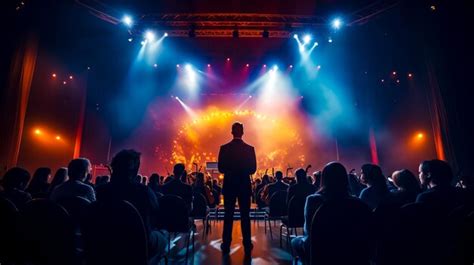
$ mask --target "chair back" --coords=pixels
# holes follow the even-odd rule
[[[196,219],[200,219],[205,218],[208,212],[208,208],[206,199],[203,194],[199,193],[193,193],[193,207],[192,211],[190,215],[194,218]]]
[[[158,227],[166,230],[169,232],[174,232],[178,233],[182,232],[186,232],[189,230],[190,226],[188,210],[186,204],[182,198],[178,196],[174,195],[165,195],[159,199]]]
[[[447,216],[443,216],[440,212],[430,206],[423,203],[410,203],[401,207],[401,227],[399,233],[401,239],[400,243],[399,252],[400,262],[404,263],[419,264],[442,264],[441,260],[447,253],[447,249],[446,245],[447,239],[447,231],[446,222]]]
[[[146,265],[148,260],[147,245],[147,235],[143,221],[137,209],[128,201],[116,200],[117,201],[99,202],[92,203],[82,230],[84,245],[85,260],[87,265],[98,265],[109,264],[124,265],[129,264]]]
[[[88,207],[89,207],[91,203],[88,199],[81,197],[66,197],[57,201],[57,203],[63,207],[64,207],[71,217],[75,226],[80,227],[83,222],[84,222],[88,212]]]
[[[347,198],[338,200],[329,200],[323,203],[316,212],[313,217],[310,229],[310,256],[311,264],[346,264],[365,265],[369,264],[370,252],[370,238],[369,229],[371,225],[371,212],[367,205],[358,199],[354,198]]]
[[[39,264],[78,264],[75,252],[75,243],[74,230],[71,218],[63,207],[47,199],[34,199],[26,204],[21,213],[21,226],[22,246],[26,263]]]
[[[288,211],[287,209],[288,217],[288,223],[289,227],[303,227],[304,225],[305,220],[304,215],[304,211],[306,200],[306,198],[299,197],[297,196],[293,196],[290,200],[288,204]]]
[[[285,191],[276,191],[271,197],[269,203],[269,216],[272,217],[277,217],[286,216],[287,214],[287,209],[286,200],[287,192]]]
[[[0,264],[16,263],[14,262],[19,256],[18,249],[19,245],[18,238],[18,230],[19,212],[14,203],[7,199],[0,196]]]

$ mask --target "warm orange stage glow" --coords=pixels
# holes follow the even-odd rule
[[[40,129],[35,129],[34,132],[36,135],[40,135],[42,133]]]
[[[57,140],[61,140],[61,137],[59,135],[54,138]]]
[[[420,132],[421,133],[418,133],[416,137],[418,137],[416,138],[420,140],[424,138],[424,134]]]

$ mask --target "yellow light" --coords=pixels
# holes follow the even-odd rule
[[[37,135],[40,135],[42,133],[40,129],[35,129],[34,133]]]
[[[422,133],[418,133],[417,136],[418,139],[420,139],[424,138],[424,134]]]
[[[58,134],[55,138],[57,140],[61,140],[61,138]]]

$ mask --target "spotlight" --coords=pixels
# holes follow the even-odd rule
[[[398,72],[394,71],[393,70],[392,75],[397,75],[397,73]]]
[[[420,132],[421,133],[417,133],[417,138],[419,139],[423,139],[424,138],[424,134]]]
[[[293,37],[294,39],[298,39],[298,34],[294,34]]]
[[[318,65],[317,68],[319,71],[321,69],[321,65]]]
[[[332,43],[333,41],[331,37],[329,37],[328,40],[329,43]]]
[[[307,34],[306,34],[303,39],[304,43],[304,44],[308,44],[311,40],[311,35]]]
[[[72,74],[71,76],[70,74],[69,79],[72,80],[73,78]]]
[[[249,64],[248,63],[244,66],[249,67]]]
[[[249,98],[252,98],[252,95],[249,95]]]
[[[155,37],[155,33],[149,30],[145,32],[145,39],[149,42],[150,42],[154,41]]]
[[[168,37],[170,35],[166,32],[162,35],[164,35],[164,37]]]
[[[158,65],[156,63],[152,66],[156,68],[157,68]]]
[[[63,85],[66,85],[68,83],[65,81],[63,81]]]
[[[262,66],[265,68],[268,66],[265,64]]]
[[[337,30],[341,28],[342,24],[342,20],[339,18],[335,18],[332,22],[331,24],[333,28],[333,29]]]
[[[192,66],[190,64],[186,64],[185,67],[186,70],[188,71],[192,70]]]
[[[131,42],[133,41],[133,38],[128,38],[128,41]]]
[[[279,70],[278,69],[278,66],[276,65],[275,65],[271,68],[275,71]]]
[[[177,64],[176,67],[179,68],[180,68],[180,64]]]
[[[35,129],[34,132],[36,135],[39,135],[43,132],[39,129]]]
[[[293,68],[293,65],[289,65],[289,68]]]
[[[52,76],[54,78],[58,77],[57,76],[56,73],[53,73]]]
[[[141,44],[142,46],[146,44],[146,41],[141,41]]]
[[[207,67],[210,68],[211,66],[211,64],[207,64]]]
[[[413,76],[412,72],[411,74],[410,72],[408,75],[409,78],[412,78]]]
[[[400,81],[398,78],[396,81],[399,85]]]
[[[383,79],[381,79],[382,84],[385,80]]]
[[[315,42],[314,45],[316,47],[320,44],[317,42]]]
[[[122,21],[127,27],[131,27],[133,25],[133,21],[131,17],[127,15],[125,15],[122,19]]]
[[[226,58],[226,61],[229,62],[231,60],[228,56],[228,58]]]
[[[61,138],[58,134],[55,138],[57,140],[61,140]]]

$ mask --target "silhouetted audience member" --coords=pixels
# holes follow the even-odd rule
[[[399,171],[395,171],[392,176],[393,183],[397,189],[391,192],[388,197],[388,202],[396,204],[401,206],[405,204],[415,202],[417,196],[421,191],[420,185],[416,176],[410,171],[405,169]]]
[[[217,180],[218,179],[213,179],[212,182],[213,183],[212,186],[214,198],[214,205],[218,205],[220,204],[220,200],[222,192],[222,189]]]
[[[92,187],[84,183],[88,173],[91,171],[91,165],[88,159],[84,158],[78,158],[70,161],[67,169],[69,177],[69,180],[58,186],[52,191],[50,198],[54,201],[58,201],[62,199],[74,197],[82,197],[92,202],[96,200],[95,192]]]
[[[199,171],[196,175],[196,179],[192,187],[193,193],[197,193],[201,194],[206,198],[207,204],[208,206],[214,204],[214,198],[212,193],[208,186],[204,184],[204,174],[200,172]]]
[[[94,184],[91,182],[92,178],[92,174],[90,173],[88,173],[85,180],[84,179],[84,184],[88,185],[94,188]]]
[[[270,183],[270,179],[268,175],[265,174],[262,178],[261,182],[260,184],[256,186],[256,193],[258,196],[258,194],[266,185]]]
[[[60,167],[56,172],[51,182],[49,191],[50,193],[58,186],[67,181],[68,177],[68,173],[67,168],[64,167]]]
[[[289,186],[289,185],[285,183],[282,181],[283,177],[283,175],[282,171],[277,171],[275,174],[276,179],[276,183],[271,183],[265,186],[263,191],[262,194],[262,200],[268,205],[273,194],[278,191],[287,191]]]
[[[421,162],[418,168],[419,173],[418,176],[420,184],[422,191],[424,191],[428,189],[428,183],[429,185],[427,178],[428,180],[429,168],[429,161],[425,161],[427,160]]]
[[[161,190],[164,195],[175,195],[181,197],[185,202],[188,208],[188,211],[191,212],[192,208],[192,187],[186,183],[182,182],[183,176],[184,174],[184,180],[186,177],[186,173],[184,164],[179,163],[174,165],[173,172],[173,176],[167,178],[170,179],[167,183],[163,185]]]
[[[309,260],[310,243],[308,238],[313,217],[317,210],[325,201],[342,199],[350,197],[348,183],[347,172],[344,166],[337,162],[332,162],[327,164],[322,171],[321,178],[321,189],[315,194],[308,196],[306,200],[305,211],[304,235],[294,238],[291,242],[292,248],[296,253],[296,255],[302,259],[306,264]]]
[[[451,182],[453,179],[453,174],[450,165],[444,161],[435,159],[428,162],[428,174],[426,180],[428,184],[428,189],[417,196],[416,202],[421,202],[426,204],[433,208],[445,213],[447,213],[456,207],[465,203],[465,197],[462,189],[451,186]]]
[[[350,194],[355,197],[359,197],[361,192],[366,186],[363,185],[360,181],[358,177],[355,173],[350,173],[348,174],[348,178],[349,184]]]
[[[315,193],[316,191],[316,187],[310,183],[308,181],[305,170],[301,168],[300,168],[295,171],[296,178],[296,184],[292,185],[288,188],[287,199],[287,204],[288,206],[290,200],[294,197],[297,199],[305,201],[307,196]]]
[[[361,180],[363,184],[367,185],[367,187],[361,191],[359,198],[366,203],[371,209],[375,209],[380,203],[384,201],[389,193],[389,191],[386,183],[386,179],[382,172],[381,168],[379,166],[372,164],[364,164],[361,168]]]
[[[160,192],[161,188],[160,183],[160,176],[156,173],[152,173],[154,174],[151,174],[149,179],[148,186],[148,187],[156,193]]]
[[[51,176],[51,169],[46,167],[41,167],[37,169],[33,175],[32,179],[26,191],[30,193],[33,198],[47,198],[48,196],[49,186],[50,186],[48,182]]]
[[[316,190],[319,190],[321,186],[321,173],[323,172],[319,171],[315,171],[317,172],[314,172],[312,177],[313,179],[312,184],[315,186]]]
[[[17,208],[22,208],[26,203],[32,199],[31,195],[27,192],[23,191],[31,177],[28,171],[19,167],[15,167],[8,170],[3,177],[1,183],[3,190],[0,194],[1,197],[8,199],[15,204]]]
[[[104,201],[109,201],[126,200],[136,207],[142,218],[148,233],[148,241],[150,257],[164,253],[167,243],[167,238],[162,232],[154,230],[155,218],[155,214],[158,210],[158,202],[156,196],[152,190],[146,186],[135,182],[140,165],[140,154],[134,150],[122,150],[113,157],[111,164],[112,174],[110,183],[104,184],[97,188],[97,199],[99,202]]]

